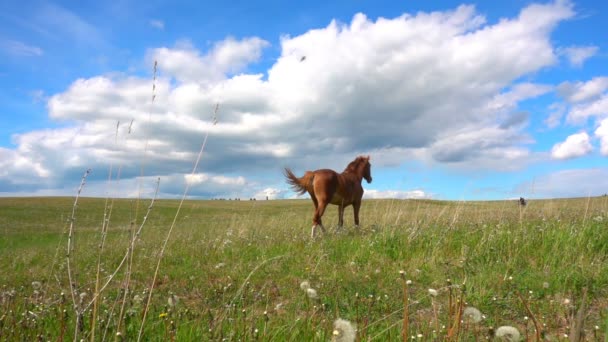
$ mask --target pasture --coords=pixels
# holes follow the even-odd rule
[[[523,208],[515,201],[466,202],[425,200],[363,200],[360,229],[353,228],[352,206],[345,210],[345,227],[337,233],[337,206],[329,206],[323,218],[329,233],[310,240],[312,205],[311,200],[243,201],[185,201],[177,217],[178,200],[113,200],[80,198],[75,208],[73,198],[0,198],[0,341],[30,340],[99,340],[194,341],[321,341],[338,340],[344,332],[333,327],[339,317],[356,325],[357,341],[439,340],[462,341],[486,340],[500,326],[516,326],[524,340],[570,341],[579,336],[586,341],[604,341],[608,327],[608,197],[593,198],[532,200]],[[466,307],[476,307],[483,316],[464,315]],[[73,249],[68,255],[68,242]]]

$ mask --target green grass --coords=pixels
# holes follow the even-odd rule
[[[357,324],[359,340],[401,340],[404,312],[410,316],[407,334],[423,341],[447,337],[449,328],[456,323],[459,298],[480,310],[486,317],[477,324],[463,322],[449,340],[483,340],[492,326],[510,325],[518,328],[524,337],[535,338],[532,318],[538,320],[546,337],[566,341],[582,303],[582,294],[586,290],[584,330],[586,340],[604,341],[608,327],[608,201],[607,197],[555,200],[533,200],[523,209],[515,201],[461,202],[418,200],[368,200],[363,203],[361,229],[352,228],[352,208],[346,209],[346,228],[336,233],[337,209],[331,206],[323,218],[329,233],[313,241],[309,238],[313,204],[309,200],[259,201],[185,201],[163,256],[144,327],[144,339],[152,341],[231,340],[298,341],[307,340],[324,341],[331,340],[334,320],[341,317]],[[74,199],[68,198],[0,198],[0,340],[72,340],[76,322],[67,274],[66,252],[68,224]],[[136,340],[142,320],[145,304],[138,301],[148,295],[161,248],[177,209],[179,201],[157,200],[135,246],[130,284],[119,334],[126,340]],[[74,252],[71,257],[75,295],[85,293],[85,304],[94,292],[105,200],[81,198],[75,215]],[[100,263],[102,283],[112,275],[126,253],[133,231],[140,223],[150,201],[116,200],[112,202],[110,224]],[[126,266],[120,269],[101,295],[94,339],[116,340],[119,314],[126,285]],[[78,337],[86,339],[91,335],[92,306],[84,314]],[[299,286],[306,279],[317,292],[319,298],[311,300]],[[403,292],[405,278],[412,281],[407,289],[410,302],[404,311]],[[180,299],[175,306],[168,304],[171,293]],[[437,297],[429,296],[429,287],[440,291]],[[42,282],[42,288],[35,289],[31,282]]]

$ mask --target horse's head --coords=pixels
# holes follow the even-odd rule
[[[368,182],[366,183],[370,183],[372,182],[371,169],[371,165],[369,161],[370,157],[368,156],[364,158],[365,162],[363,172],[363,178]]]

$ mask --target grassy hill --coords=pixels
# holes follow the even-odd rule
[[[338,337],[342,330],[332,326],[339,317],[356,325],[358,340],[401,340],[404,334],[417,340],[442,339],[464,341],[483,340],[505,324],[517,328],[522,338],[564,340],[578,334],[590,341],[603,341],[608,329],[608,197],[530,201],[524,208],[515,201],[461,202],[422,200],[366,200],[361,208],[361,228],[352,227],[352,207],[345,210],[346,227],[336,232],[337,208],[331,205],[323,220],[330,233],[311,240],[312,203],[308,200],[254,201],[185,201],[177,214],[179,200],[113,200],[81,198],[75,208],[73,198],[0,198],[0,340],[65,340],[80,339],[111,340],[189,341],[200,340],[326,341]],[[483,316],[478,320],[467,307],[477,308]]]

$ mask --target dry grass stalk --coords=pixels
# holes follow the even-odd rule
[[[182,196],[178,206],[171,225],[168,231],[160,251],[154,275],[150,287],[150,291],[147,302],[145,307],[141,325],[138,335],[138,341],[140,341],[143,335],[143,331],[153,292],[161,262],[163,258],[165,250],[180,213],[182,207],[188,193],[191,184],[187,182]],[[195,163],[192,170],[191,175],[195,174],[198,168],[209,134],[209,129],[206,133]],[[213,126],[217,124],[217,113],[219,108],[219,104],[216,104],[213,114],[212,122]]]
[[[79,311],[78,305],[76,301],[76,293],[77,287],[73,274],[71,264],[71,259],[73,256],[74,245],[73,241],[74,235],[74,229],[75,215],[78,202],[80,195],[85,184],[87,176],[90,174],[91,170],[87,169],[82,177],[81,182],[76,195],[73,206],[72,211],[70,218],[70,222],[68,236],[67,250],[66,259],[69,285],[70,292],[72,299],[73,307],[75,311],[77,319],[76,326],[74,333],[74,340],[77,340],[80,325],[81,314]]]

